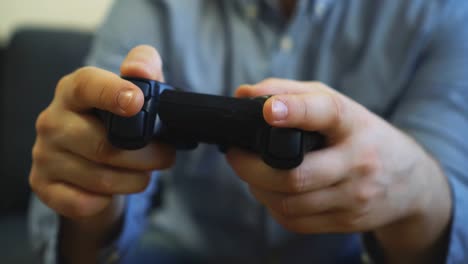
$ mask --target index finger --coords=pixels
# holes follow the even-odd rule
[[[118,115],[127,116],[131,116],[137,113],[143,105],[144,101],[144,96],[140,89],[135,85],[128,81],[124,80],[115,74],[98,68],[90,67],[86,67],[77,71],[61,81],[57,89],[57,94],[67,108],[73,111],[81,111],[96,108],[108,111]],[[136,77],[164,81],[161,57],[156,49],[147,45],[141,45],[134,48],[128,53],[121,66],[121,74],[124,76]]]
[[[301,165],[291,170],[283,170],[273,169],[262,161],[256,154],[247,152],[234,148],[228,151],[226,157],[228,162],[239,177],[249,184],[258,188],[270,191],[285,193],[300,193],[313,191],[331,186],[343,180],[347,175],[350,160],[346,151],[343,151],[343,146],[336,146],[308,153],[305,157]]]

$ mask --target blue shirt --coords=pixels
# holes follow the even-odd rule
[[[468,152],[468,26],[468,2],[464,0],[332,0],[298,1],[298,7],[289,21],[279,13],[277,1],[257,0],[117,0],[96,38],[88,63],[116,72],[128,51],[136,45],[145,44],[155,46],[163,57],[166,82],[196,92],[231,95],[237,86],[244,83],[255,83],[267,77],[275,77],[299,80],[318,80],[347,95],[410,135],[426,149],[440,164],[449,180],[452,192],[453,208],[446,263],[468,263]],[[156,173],[154,180],[159,179],[165,183],[163,207],[147,212],[155,185],[143,193],[129,196],[124,229],[107,255],[111,259],[126,259],[152,251],[151,246],[169,244],[169,248],[200,259],[231,260],[256,263],[267,260],[288,263],[351,263],[359,260],[362,249],[360,234],[297,235],[285,230],[266,214],[264,209],[250,194],[245,184],[240,181],[214,146],[201,145],[195,151],[178,153],[175,166],[169,170]],[[51,264],[55,259],[58,218],[36,199],[31,210],[31,225],[36,245]],[[379,250],[370,245],[371,253],[378,256]],[[150,237],[164,237],[163,241],[154,241]]]

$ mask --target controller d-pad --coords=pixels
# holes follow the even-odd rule
[[[136,85],[140,88],[143,93],[145,98],[147,98],[152,95],[151,89],[151,85],[147,82],[141,81],[135,81],[137,80],[131,82]]]
[[[134,138],[140,138],[144,136],[147,113],[142,111],[134,116],[130,117],[124,117],[113,115],[111,121],[111,127],[110,125],[111,130],[110,132],[114,135],[119,138],[125,138],[129,139]]]

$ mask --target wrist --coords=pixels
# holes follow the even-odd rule
[[[115,196],[109,206],[100,213],[98,215],[84,219],[75,219],[61,218],[59,240],[59,253],[62,259],[67,263],[96,263],[99,250],[109,244],[121,230],[125,204],[125,200],[124,196]]]
[[[447,234],[449,233],[452,203],[449,185],[447,179],[436,161],[421,149],[419,157],[414,166],[415,170],[408,174],[408,177],[417,177],[421,179],[421,185],[415,187],[420,189],[420,195],[406,215],[388,224],[376,229],[373,233],[384,252],[386,258],[389,263],[442,263],[445,256],[447,244]]]

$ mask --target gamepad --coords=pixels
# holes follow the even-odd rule
[[[303,159],[304,153],[321,148],[325,142],[324,137],[316,132],[307,132],[292,128],[283,128],[273,127],[266,123],[263,117],[263,105],[269,96],[250,98],[237,98],[179,91],[167,84],[147,79],[123,77],[139,87],[145,96],[145,102],[140,112],[132,117],[123,117],[103,111],[98,111],[105,124],[109,140],[114,146],[129,150],[142,148],[154,139],[173,145],[179,150],[183,149],[188,150],[196,148],[199,143],[217,144],[223,153],[230,147],[235,146],[259,154],[265,163],[276,169],[291,169],[300,165]]]

